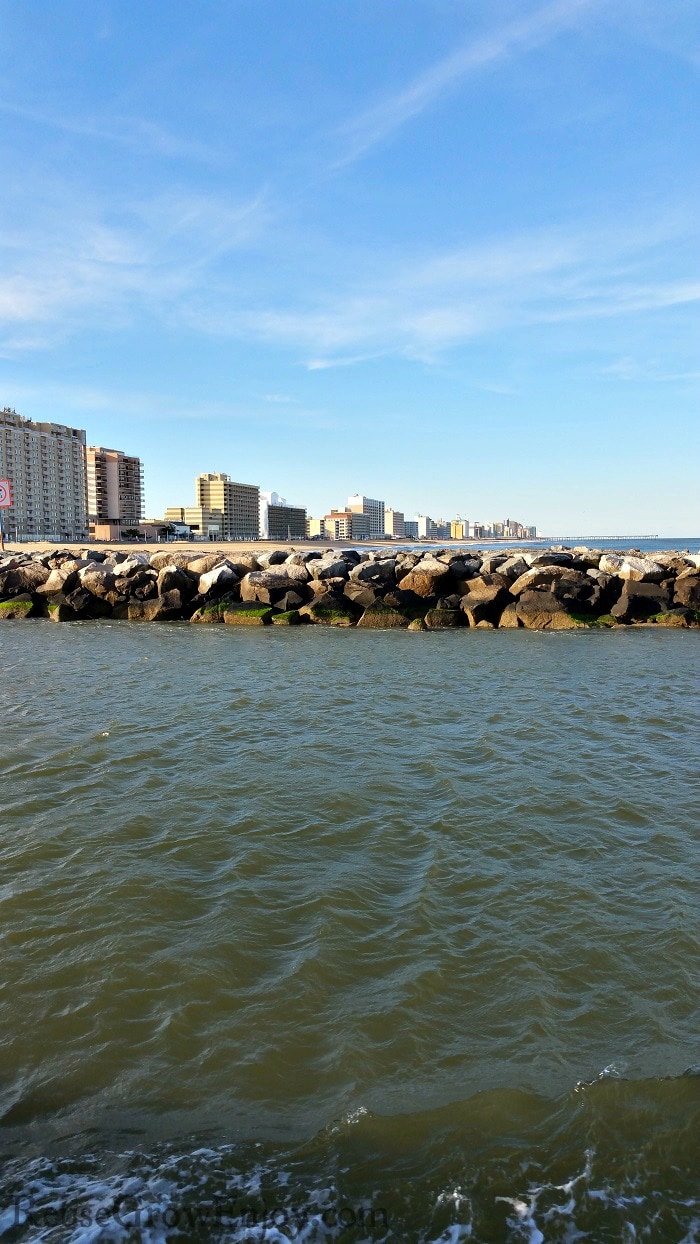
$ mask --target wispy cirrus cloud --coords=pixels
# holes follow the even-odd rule
[[[111,143],[161,157],[215,163],[221,159],[222,153],[208,144],[188,139],[174,133],[159,123],[143,117],[115,113],[105,117],[94,116],[80,117],[65,115],[60,109],[54,110],[0,98],[0,113],[18,118],[24,121],[82,139],[94,140],[99,143]]]
[[[165,320],[175,314],[180,301],[206,286],[209,269],[229,254],[246,247],[266,228],[270,213],[264,193],[239,202],[219,196],[171,191],[119,203],[89,204],[58,187],[48,191],[44,205],[36,200],[26,222],[3,230],[0,287],[0,352],[4,357],[44,346],[99,315],[103,328],[131,322],[145,311]]]
[[[352,366],[389,355],[436,363],[443,353],[473,340],[512,330],[610,320],[664,313],[674,308],[682,314],[700,303],[700,278],[691,273],[673,277],[668,267],[667,240],[659,226],[635,229],[629,221],[626,229],[582,227],[554,228],[491,240],[480,245],[420,259],[410,257],[359,278],[349,275],[344,288],[320,289],[314,300],[308,293],[303,304],[250,308],[228,305],[225,312],[213,305],[198,308],[191,323],[202,331],[252,337],[306,354],[306,367],[312,372]],[[680,235],[675,242],[676,257],[692,253],[696,239]]]
[[[339,168],[353,162],[431,106],[470,75],[540,47],[577,22],[599,0],[552,0],[546,4],[469,40],[421,73],[405,86],[355,117],[340,128],[339,135],[346,148],[333,164]]]

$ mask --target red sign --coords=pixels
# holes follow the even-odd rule
[[[0,508],[9,508],[13,505],[11,484],[10,480],[5,478],[6,479],[0,479]]]

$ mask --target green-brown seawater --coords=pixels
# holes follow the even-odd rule
[[[700,636],[659,629],[548,633],[518,631],[423,634],[94,623],[7,622],[0,633],[3,715],[0,727],[2,983],[0,998],[2,1149],[0,1227],[10,1240],[302,1239],[691,1241],[700,1235],[700,1091],[697,1006]]]

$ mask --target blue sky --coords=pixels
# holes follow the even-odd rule
[[[1,116],[0,397],[23,415],[84,425],[91,441],[139,454],[145,460],[147,513],[193,501],[193,475],[212,469],[277,490],[317,515],[359,490],[407,512],[482,520],[511,516],[558,534],[698,534],[699,524],[700,226],[698,215],[700,28],[695,0],[182,0],[0,0]]]

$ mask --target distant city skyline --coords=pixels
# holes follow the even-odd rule
[[[137,0],[75,0],[67,7],[0,1],[3,64],[0,223],[0,402],[37,420],[87,428],[90,442],[138,455],[144,465],[147,515],[192,498],[192,478],[212,470],[278,490],[314,516],[360,489],[404,513],[485,518],[514,513],[546,532],[691,534],[699,525],[696,466],[700,452],[700,226],[697,219],[699,93],[696,5],[689,0],[440,0],[279,3],[276,7],[202,0],[195,8],[151,0],[147,21]]]

